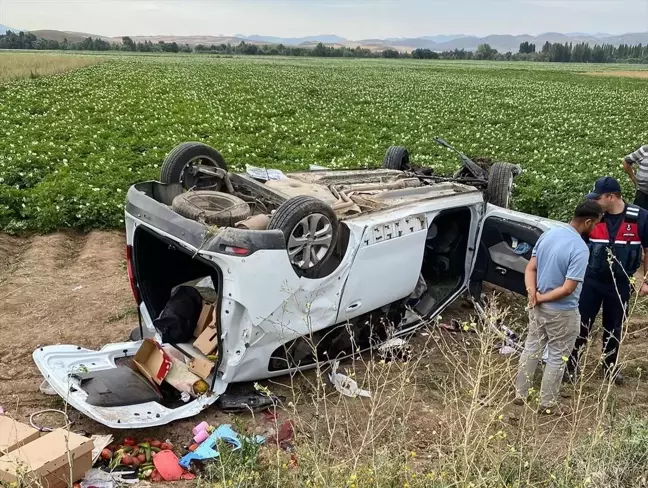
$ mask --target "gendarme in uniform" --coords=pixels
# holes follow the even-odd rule
[[[623,323],[627,313],[627,308],[631,292],[630,278],[640,269],[643,261],[643,250],[648,247],[648,212],[638,206],[626,204],[621,197],[621,187],[614,177],[604,177],[597,180],[593,191],[586,197],[597,201],[605,212],[601,221],[590,234],[588,241],[590,255],[579,303],[579,310],[581,317],[581,330],[575,346],[569,366],[569,371],[573,374],[577,366],[580,349],[586,343],[591,327],[602,307],[604,367],[604,372],[620,383],[622,379],[618,372],[618,351]]]

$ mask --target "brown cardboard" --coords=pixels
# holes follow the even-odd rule
[[[151,339],[145,339],[133,359],[133,362],[140,372],[151,381],[158,385],[160,385],[170,370],[172,363],[171,357],[162,349],[161,345]]]
[[[6,416],[0,416],[0,456],[9,452],[40,437],[40,432],[32,427],[14,420]]]
[[[218,332],[216,328],[212,327],[207,327],[194,342],[193,345],[205,355],[209,355],[217,348],[218,342]]]
[[[212,303],[203,302],[203,306],[198,320],[197,325],[194,331],[194,337],[198,338],[207,326],[215,327],[214,318],[214,307]]]
[[[57,429],[7,454],[0,458],[0,481],[22,484],[24,486],[37,486],[41,485],[50,488],[67,488],[71,483],[83,478],[85,472],[92,468],[92,450],[94,445],[92,440],[62,429]],[[70,481],[70,463],[72,468],[72,478]]]
[[[207,379],[211,373],[215,365],[214,363],[206,359],[202,358],[193,358],[189,363],[189,370],[195,374],[203,379]]]

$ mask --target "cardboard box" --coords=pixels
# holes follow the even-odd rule
[[[217,348],[218,344],[218,333],[217,328],[213,327],[207,327],[194,342],[193,345],[205,355],[209,355]]]
[[[168,373],[172,365],[172,359],[162,348],[162,346],[152,339],[146,338],[133,359],[135,365],[144,376],[156,384],[160,385]]]
[[[207,327],[215,327],[215,310],[213,304],[205,302],[203,302],[203,306],[198,320],[197,325],[194,331],[194,337],[198,338],[205,329]]]
[[[14,420],[6,416],[0,416],[0,456],[9,452],[40,437],[40,432],[32,427]]]
[[[206,359],[202,358],[193,358],[189,363],[189,370],[195,374],[203,379],[207,379],[211,373],[215,365],[214,363]]]
[[[92,466],[92,450],[94,445],[91,439],[67,431],[63,429],[58,429],[44,435],[0,458],[0,480],[9,483],[16,483],[22,486],[41,486],[51,488],[66,488],[76,481],[80,480]],[[72,479],[69,478],[72,470]]]

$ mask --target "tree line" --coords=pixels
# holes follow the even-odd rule
[[[121,43],[107,41],[103,39],[89,37],[79,41],[72,42],[65,38],[62,42],[39,38],[31,33],[7,31],[4,35],[0,35],[0,49],[70,50],[75,51],[108,51],[194,53],[225,55],[256,55],[307,56],[322,57],[393,58],[468,60],[531,61],[587,63],[607,63],[620,62],[648,64],[648,45],[621,45],[617,47],[609,44],[591,46],[585,43],[545,43],[540,51],[536,51],[536,45],[528,42],[521,43],[517,53],[507,52],[502,54],[487,44],[480,44],[475,52],[459,49],[439,52],[421,48],[414,50],[410,53],[389,49],[381,51],[373,51],[359,46],[354,48],[344,46],[336,47],[319,43],[314,47],[275,45],[258,45],[242,41],[236,45],[229,44],[205,45],[201,44],[193,46],[161,41],[155,43],[150,41],[136,42],[130,37],[123,37]]]

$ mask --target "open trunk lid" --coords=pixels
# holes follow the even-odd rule
[[[226,388],[227,384],[217,378],[209,382],[214,388],[205,394],[186,403],[171,404],[162,400],[155,400],[121,406],[97,406],[89,403],[89,395],[81,379],[91,373],[120,368],[129,368],[128,363],[139,349],[141,342],[110,343],[98,351],[87,349],[72,345],[56,345],[40,348],[33,353],[35,363],[51,387],[62,399],[81,413],[110,428],[120,429],[135,428],[147,428],[166,424],[176,420],[196,415],[216,401]]]

